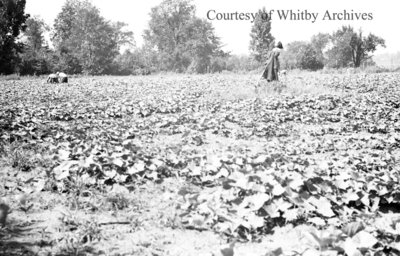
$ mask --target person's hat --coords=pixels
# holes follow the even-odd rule
[[[278,48],[283,49],[282,43],[279,41],[276,46]]]

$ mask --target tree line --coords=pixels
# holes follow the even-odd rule
[[[361,30],[357,31],[351,26],[343,26],[332,34],[324,33],[319,33],[313,36],[309,42],[303,41],[295,41],[288,44],[283,55],[283,66],[288,69],[299,68],[297,69],[317,70],[325,67],[332,68],[336,68],[355,67],[375,65],[372,59],[372,53],[375,52],[378,46],[385,47],[385,40],[373,34],[364,35]]]
[[[205,73],[220,72],[224,70],[235,71],[250,71],[262,66],[266,55],[273,46],[275,39],[271,32],[271,20],[262,19],[262,13],[267,13],[266,8],[261,9],[251,28],[249,49],[251,54],[247,56],[237,56],[222,50],[222,43],[210,22],[195,15],[196,8],[191,0],[165,0],[151,9],[148,27],[144,32],[144,45],[136,47],[132,31],[127,30],[127,24],[108,20],[103,17],[97,7],[87,0],[66,0],[51,27],[39,17],[33,17],[25,13],[26,0],[0,0],[0,74],[41,75],[56,71],[60,71],[71,74],[80,74],[99,75],[103,74],[124,75],[148,74],[159,71],[166,71],[196,73]],[[315,70],[326,66],[335,68],[352,66],[357,67],[371,60],[371,55],[379,45],[385,46],[385,40],[372,34],[365,37],[361,31],[357,32],[348,25],[331,34],[317,34],[308,42],[298,41],[287,44],[282,59],[283,66],[288,69],[297,68]]]

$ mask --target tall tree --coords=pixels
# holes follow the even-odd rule
[[[351,38],[350,45],[350,46],[352,50],[352,57],[353,63],[355,67],[359,67],[363,61],[367,61],[373,57],[368,53],[373,53],[379,45],[383,47],[385,47],[385,40],[381,38],[370,33],[367,37],[364,37],[361,30],[360,29],[359,33],[354,33]]]
[[[319,33],[317,34],[312,36],[311,41],[311,45],[316,52],[318,62],[326,64],[324,63],[326,62],[325,55],[326,49],[330,41],[331,36],[327,33]]]
[[[286,69],[294,69],[296,68],[301,69],[300,61],[301,57],[301,53],[305,51],[302,50],[307,46],[308,43],[304,41],[295,41],[288,43],[286,49],[282,53],[282,64],[281,66]]]
[[[211,24],[211,23],[203,19],[198,18],[194,18],[188,26],[187,31],[188,40],[186,43],[186,51],[191,54],[192,61],[189,67],[189,72],[199,73],[203,73],[208,72],[209,67],[211,63],[211,56],[224,55],[224,52],[220,51],[220,38],[215,35],[214,29]]]
[[[327,61],[328,66],[335,68],[345,67],[349,66],[352,62],[352,49],[350,45],[350,41],[354,34],[354,29],[350,26],[343,26],[331,35],[331,40],[332,46],[327,52],[328,59]]]
[[[86,0],[67,0],[61,11],[58,15],[55,21],[54,28],[53,42],[60,58],[60,65],[59,69],[71,73],[100,74],[108,73],[112,68],[113,61],[119,52],[119,47],[124,43],[133,41],[131,32],[122,31],[126,24],[120,22],[113,24],[100,15],[100,11],[90,2]]]
[[[32,49],[36,50],[40,50],[46,43],[44,38],[44,34],[49,31],[49,26],[39,17],[31,17],[26,20],[26,28],[23,34],[26,38],[26,44],[30,46]]]
[[[271,33],[271,17],[264,15],[268,13],[264,7],[258,11],[258,14],[251,29],[250,38],[251,36],[250,45],[250,52],[258,62],[262,62],[270,49],[272,44],[271,43],[275,40]]]
[[[0,74],[9,74],[15,71],[15,69],[17,62],[18,52],[21,52],[21,44],[16,42],[16,38],[19,36],[20,32],[24,30],[26,26],[25,23],[29,15],[25,14],[25,8],[26,0],[0,0]]]
[[[216,54],[221,45],[219,39],[215,34],[214,29],[208,21],[195,17],[195,7],[190,0],[164,0],[161,4],[151,9],[149,27],[146,31],[145,29],[144,37],[146,44],[154,48],[159,52],[161,67],[163,69],[181,72],[186,71],[190,65],[190,71],[199,72],[204,72],[210,63],[210,57]]]
[[[161,62],[166,69],[177,71],[184,71],[191,62],[190,57],[184,52],[185,44],[187,40],[186,29],[191,20],[195,17],[195,7],[190,0],[164,0],[161,4],[151,9],[149,27],[144,33],[144,38],[147,44],[154,46],[160,53]]]
[[[27,26],[25,30],[22,34],[23,51],[20,55],[19,71],[23,75],[39,75],[48,73],[52,70],[53,60],[53,52],[49,48],[46,41],[45,42],[44,34],[49,31],[49,27],[43,20],[38,17],[32,17],[27,19],[26,24]]]
[[[358,33],[354,31],[354,28],[350,26],[344,26],[332,34],[331,38],[333,47],[328,51],[329,62],[330,66],[337,67],[345,67],[351,65],[355,67],[359,67],[363,61],[366,61],[372,57],[369,54],[374,52],[377,48],[379,46],[385,47],[385,40],[370,33],[367,37],[363,36],[361,29]]]

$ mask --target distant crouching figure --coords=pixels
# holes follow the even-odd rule
[[[48,76],[47,83],[56,83],[60,82],[58,80],[58,75],[56,74],[51,74]]]
[[[61,83],[68,83],[68,77],[65,73],[61,72],[57,72],[57,74],[59,78]]]

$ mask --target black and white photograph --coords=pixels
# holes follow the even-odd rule
[[[345,0],[255,0],[239,1],[217,0],[0,0],[0,256],[364,256],[400,256],[400,62],[399,1]]]

